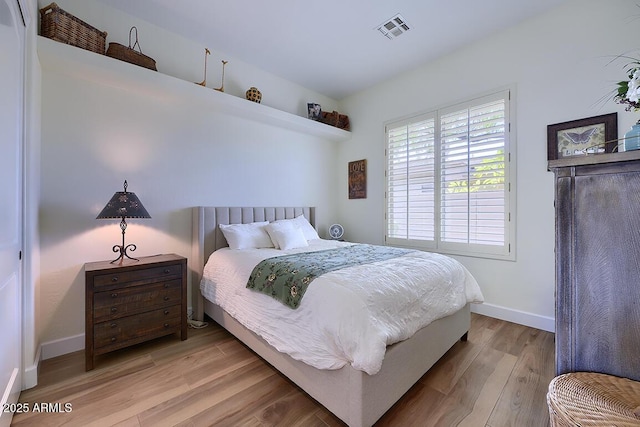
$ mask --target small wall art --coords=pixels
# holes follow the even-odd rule
[[[320,104],[313,103],[309,103],[307,104],[308,108],[308,118],[312,120],[321,120],[322,116],[322,113]]]
[[[362,160],[354,161],[348,163],[348,189],[349,199],[363,199],[367,197],[367,163],[366,158]]]
[[[556,124],[548,125],[547,130],[548,148],[548,160],[556,160],[562,158],[589,154],[608,153],[612,153],[617,145],[617,113],[613,113],[565,122]]]

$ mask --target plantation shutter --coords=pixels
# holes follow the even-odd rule
[[[385,240],[387,244],[431,249],[447,253],[513,259],[514,255],[511,251],[515,226],[512,220],[514,194],[510,191],[513,169],[511,164],[510,129],[510,90],[504,91],[404,120],[386,124],[386,231]]]
[[[391,241],[395,239],[434,241],[435,235],[435,193],[434,189],[435,177],[435,116],[431,114],[418,117],[403,123],[397,123],[387,128],[387,239]]]
[[[441,133],[441,158],[440,227],[442,246],[461,244],[471,247],[475,245],[505,246],[506,238],[506,223],[508,213],[505,208],[508,195],[505,177],[505,149],[507,145],[507,114],[505,97],[501,96],[493,99],[476,100],[465,106],[456,106],[454,110],[443,111],[440,119]]]

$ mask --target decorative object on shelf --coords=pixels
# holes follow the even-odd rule
[[[246,92],[246,99],[249,100],[253,102],[260,103],[261,101],[262,95],[260,91],[255,87],[250,87]]]
[[[62,9],[54,2],[40,10],[41,20],[41,27],[40,31],[41,35],[50,39],[104,55],[105,51],[107,32],[103,32],[99,30]]]
[[[229,61],[222,60],[222,74],[221,85],[219,88],[215,88],[215,90],[222,92],[224,92],[224,83],[225,67],[228,62]]]
[[[547,144],[548,160],[556,160],[562,158],[588,154],[611,153],[617,146],[617,112],[603,115],[560,123],[547,126]]]
[[[308,108],[308,118],[312,120],[318,121],[321,119],[322,115],[321,105],[319,104],[313,103],[309,103],[307,104]]]
[[[617,83],[617,90],[614,96],[614,102],[625,105],[625,111],[640,111],[640,61],[632,58],[633,60],[627,64],[626,69],[627,75],[627,79]],[[623,139],[624,143],[624,151],[628,151],[640,149],[640,119],[625,135]]]
[[[640,149],[640,120],[635,124],[634,124],[628,132],[624,136],[624,151],[636,150]]]
[[[139,43],[137,27],[132,26],[129,33],[129,43],[128,47],[118,43],[110,42],[107,50],[106,55],[111,57],[117,59],[155,71],[157,71],[156,62],[153,58],[143,54]],[[132,34],[135,29],[135,40],[132,46]],[[135,50],[137,45],[139,51]]]
[[[345,130],[350,131],[350,125],[348,116],[340,114],[336,111],[331,112],[331,113],[323,111],[321,121],[326,124]]]
[[[204,69],[204,78],[202,82],[196,83],[197,84],[202,86],[206,86],[207,66],[207,56],[211,54],[210,53],[209,49],[205,47]]]
[[[621,104],[626,104],[625,111],[640,111],[640,61],[634,60],[626,65],[628,79],[617,83],[617,90],[614,96],[614,102]]]
[[[127,191],[128,183],[124,180],[124,192],[116,192],[97,217],[95,219],[121,219],[120,226],[122,233],[122,245],[113,245],[112,251],[120,254],[118,258],[114,259],[111,263],[120,262],[121,264],[125,257],[138,261],[138,259],[130,257],[127,253],[127,250],[135,251],[137,247],[133,244],[125,245],[125,231],[127,226],[125,218],[151,218],[149,214],[135,194]]]
[[[329,227],[329,233],[332,239],[337,240],[341,239],[343,237],[344,231],[343,226],[339,224],[334,224]]]
[[[366,158],[362,160],[354,161],[348,163],[348,189],[349,199],[362,199],[367,197],[366,193],[367,187],[367,163]]]

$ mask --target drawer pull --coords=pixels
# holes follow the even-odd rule
[[[172,271],[168,268],[166,268],[164,271],[165,274],[168,274]]]
[[[110,313],[116,313],[117,311],[117,307],[112,307],[110,311],[112,312]]]
[[[117,298],[118,296],[118,294],[116,293],[112,293],[111,296],[113,298]]]
[[[165,310],[164,313],[166,315],[167,315],[171,312],[169,310]]]
[[[110,327],[113,328],[117,327],[117,324],[116,323],[112,323],[111,322]]]
[[[114,342],[118,339],[116,337],[111,337],[111,342]]]
[[[118,276],[113,276],[115,277],[112,277],[111,281],[113,282],[117,282],[118,280]]]
[[[169,283],[165,283],[164,286],[164,288],[169,288],[170,286],[170,284]]]
[[[165,296],[164,299],[164,301],[169,301],[170,299],[170,297],[169,296]]]
[[[170,325],[167,323],[165,323],[164,326],[166,328],[168,328]]]

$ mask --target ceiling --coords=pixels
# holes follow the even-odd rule
[[[98,0],[106,4],[204,45],[334,99],[339,100],[448,53],[489,35],[510,27],[561,4],[566,0],[347,0],[319,0],[313,1],[291,0],[134,0]],[[397,14],[401,15],[411,29],[393,40],[387,38],[376,28]]]

